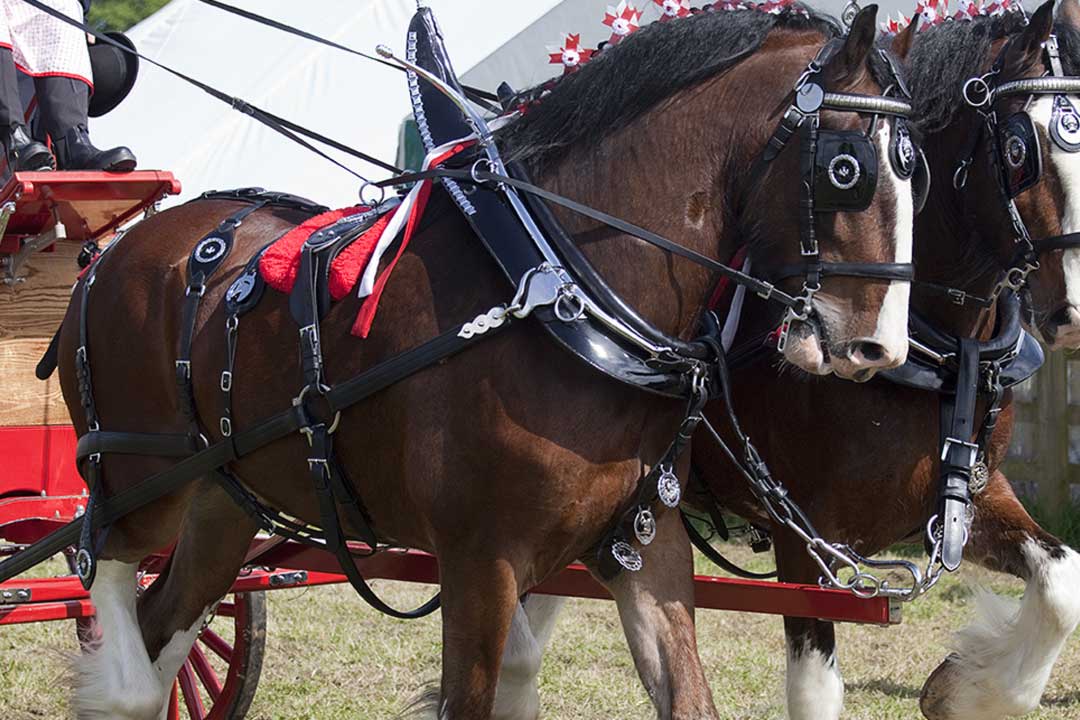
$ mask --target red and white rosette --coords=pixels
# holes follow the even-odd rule
[[[621,0],[616,7],[608,6],[602,23],[611,28],[612,32],[608,42],[613,45],[640,29],[642,12],[626,0]]]

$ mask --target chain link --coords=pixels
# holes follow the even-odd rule
[[[743,441],[742,469],[752,491],[774,522],[790,530],[806,544],[806,551],[822,571],[818,584],[823,588],[843,590],[865,599],[884,596],[906,602],[912,601],[930,590],[939,580],[944,568],[941,562],[943,536],[935,515],[928,523],[926,531],[930,547],[929,559],[925,569],[907,560],[877,560],[864,557],[848,545],[827,542],[816,530],[783,485],[775,480],[747,436]],[[907,576],[903,582],[893,582],[870,571],[900,572]],[[709,432],[734,459],[725,443],[706,417],[701,421]]]

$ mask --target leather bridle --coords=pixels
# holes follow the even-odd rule
[[[1012,225],[1017,251],[1011,263],[1004,269],[989,298],[979,298],[952,288],[944,288],[958,305],[970,301],[988,308],[1005,291],[1021,292],[1026,285],[1028,276],[1040,266],[1039,259],[1043,253],[1061,249],[1080,248],[1080,233],[1071,233],[1033,239],[1016,205],[1015,196],[1038,183],[1041,173],[1037,172],[1018,190],[1010,188],[1006,169],[1012,164],[1001,141],[1001,122],[994,106],[998,100],[1020,96],[1030,101],[1036,95],[1055,95],[1055,109],[1051,119],[1051,134],[1055,143],[1071,152],[1078,151],[1080,145],[1069,148],[1057,137],[1056,124],[1061,122],[1060,112],[1070,113],[1080,122],[1080,116],[1065,96],[1080,93],[1080,77],[1065,75],[1061,63],[1057,38],[1052,34],[1044,44],[1047,74],[1041,77],[1021,79],[999,83],[998,79],[1002,71],[1011,40],[1005,44],[987,74],[970,78],[963,87],[964,101],[981,115],[983,122],[977,124],[971,135],[964,154],[954,174],[953,185],[958,192],[965,187],[976,150],[983,139],[996,145],[989,147],[989,153],[997,170],[998,186]]]
[[[827,62],[844,43],[837,37],[824,45],[794,85],[792,102],[752,168],[750,187],[754,186],[769,166],[797,133],[800,138],[800,174],[802,194],[800,201],[799,223],[801,263],[779,267],[771,278],[774,282],[801,275],[804,284],[794,303],[787,308],[777,349],[783,351],[791,321],[809,321],[815,313],[814,299],[823,278],[840,276],[893,281],[912,282],[915,268],[911,263],[857,262],[827,262],[822,260],[816,229],[817,214],[845,208],[842,198],[838,207],[827,210],[817,207],[818,185],[827,179],[839,190],[854,190],[861,173],[869,174],[854,152],[839,154],[829,161],[827,170],[819,157],[819,145],[825,138],[842,139],[849,148],[865,143],[865,154],[879,164],[876,147],[867,134],[821,130],[820,125],[820,110],[873,114],[870,134],[882,115],[906,120],[913,110],[907,97],[874,96],[826,91],[822,75]],[[888,92],[905,87],[888,55],[882,52],[894,80]],[[837,161],[848,163],[850,184],[836,177],[834,171]],[[870,199],[864,195],[851,197],[848,209],[857,211],[865,208]]]

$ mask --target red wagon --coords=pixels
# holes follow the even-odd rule
[[[169,172],[141,171],[124,175],[78,172],[16,174],[0,191],[0,387],[0,459],[0,556],[10,555],[83,514],[87,491],[74,466],[75,439],[55,378],[44,384],[34,379],[33,368],[63,316],[69,288],[78,271],[75,258],[84,242],[109,239],[120,226],[142,213],[152,213],[158,201],[181,188]],[[169,718],[239,718],[245,715],[257,687],[265,643],[266,590],[346,582],[333,555],[294,542],[268,538],[254,541],[245,567],[202,631],[174,686]],[[697,607],[880,624],[900,622],[899,602],[888,598],[860,599],[847,592],[801,585],[698,575],[695,581]],[[95,609],[74,574],[57,577],[13,580],[0,584],[0,625],[70,619],[85,633]],[[438,584],[436,558],[417,551],[391,550],[355,561],[366,577]],[[589,598],[610,597],[582,566],[572,565],[533,590],[540,593]],[[153,583],[168,557],[167,550],[144,561],[143,587]]]

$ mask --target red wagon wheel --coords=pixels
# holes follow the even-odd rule
[[[213,616],[200,633],[174,684],[169,702],[168,720],[239,720],[246,715],[257,688],[265,646],[266,630],[266,601],[264,592],[231,594],[222,600]]]

